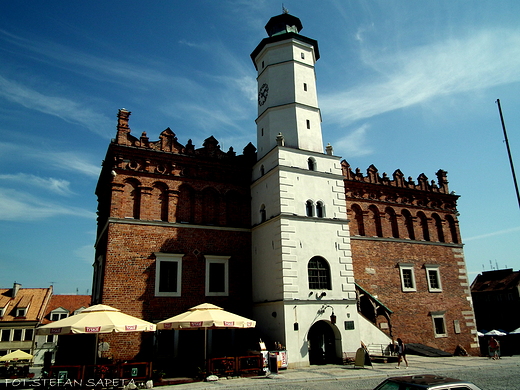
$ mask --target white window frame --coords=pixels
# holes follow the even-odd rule
[[[60,307],[51,311],[50,315],[50,319],[51,321],[55,321],[63,319],[68,317],[69,315],[69,311],[61,307]],[[60,317],[56,320],[52,319],[53,315],[57,315]]]
[[[440,274],[439,265],[433,265],[425,264],[426,277],[428,285],[428,288],[429,292],[442,292],[442,286]],[[431,286],[430,279],[430,272],[435,272],[437,275],[438,287],[436,288]]]
[[[416,283],[414,269],[414,264],[408,263],[400,263],[399,266],[400,272],[400,276],[402,291],[405,292],[417,292]],[[404,279],[403,270],[410,270],[411,272],[411,278],[413,286],[414,287],[411,287],[405,286]]]
[[[12,340],[12,329],[0,329],[0,342],[8,342]],[[8,334],[8,340],[3,341],[1,337],[4,332],[7,334]]]
[[[205,296],[229,296],[229,256],[205,256],[206,261],[205,284]],[[214,263],[224,264],[224,291],[220,292],[209,292],[210,284],[210,265]]]
[[[154,253],[156,258],[155,288],[155,296],[170,297],[180,297],[181,295],[182,266],[182,259],[185,254],[181,254],[165,253],[160,252],[158,253]],[[177,278],[176,285],[177,287],[175,292],[168,292],[160,291],[160,275],[161,263],[170,262],[177,263]]]
[[[445,315],[445,311],[440,311],[438,312],[431,312],[433,330],[435,338],[443,338],[448,337],[447,330]],[[437,334],[435,320],[438,319],[442,319],[444,329],[444,333],[438,333]]]

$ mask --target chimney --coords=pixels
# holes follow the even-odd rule
[[[18,292],[21,287],[21,284],[15,282],[13,285],[12,294],[12,298],[15,298]]]

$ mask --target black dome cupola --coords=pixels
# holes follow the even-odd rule
[[[299,18],[284,12],[283,14],[276,16],[272,17],[268,22],[265,27],[267,33],[270,37],[281,34],[288,33],[299,33],[303,27],[301,22]]]

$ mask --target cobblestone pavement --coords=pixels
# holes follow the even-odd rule
[[[276,389],[317,389],[336,388],[323,385],[327,382],[342,381],[341,388],[362,389],[371,389],[384,378],[389,376],[422,374],[426,373],[453,376],[462,379],[471,380],[492,371],[501,372],[520,373],[520,356],[504,357],[497,361],[483,357],[450,357],[436,358],[408,355],[409,368],[396,370],[396,363],[375,363],[371,366],[366,366],[362,368],[356,368],[352,366],[328,365],[282,370],[277,374],[260,377],[221,379],[215,382],[198,382],[168,386],[161,386],[160,390],[200,390],[220,388],[227,388],[244,389],[272,387],[276,384]],[[487,387],[482,388],[494,388],[520,389],[518,381],[514,387],[510,385]]]

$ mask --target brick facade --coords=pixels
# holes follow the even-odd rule
[[[249,315],[251,306],[251,265],[250,200],[249,189],[251,165],[255,157],[253,145],[249,145],[239,157],[231,150],[226,153],[221,151],[217,141],[212,136],[205,141],[203,148],[195,149],[190,140],[186,146],[178,143],[174,133],[168,129],[162,132],[158,142],[150,142],[144,133],[139,139],[132,136],[128,124],[129,111],[119,110],[117,137],[109,146],[96,191],[98,198],[98,232],[93,293],[93,301],[114,306],[128,314],[156,322],[177,314],[203,302],[209,302],[243,315]],[[156,254],[160,252],[182,255],[181,299],[156,295]],[[228,258],[229,276],[228,294],[223,296],[205,296],[206,256],[224,256]],[[115,346],[112,350],[114,359],[134,359],[139,350],[140,339],[149,335],[125,335],[104,336]]]
[[[347,162],[343,160],[343,168],[348,212],[350,223],[352,253],[356,283],[364,290],[374,296],[393,312],[389,320],[381,315],[374,318],[374,322],[391,337],[399,337],[409,343],[420,343],[452,353],[457,353],[462,349],[471,354],[478,354],[475,323],[457,217],[456,203],[458,196],[449,192],[446,171],[437,171],[437,181],[429,182],[425,175],[421,174],[416,183],[410,178],[406,179],[398,169],[390,180],[385,173],[381,176],[373,165],[368,168],[366,176],[357,171],[353,172]],[[409,269],[414,279],[412,288],[403,287],[401,268]],[[428,281],[430,269],[438,276],[440,285],[433,289]],[[434,321],[435,316],[443,318],[445,330],[436,334]]]

